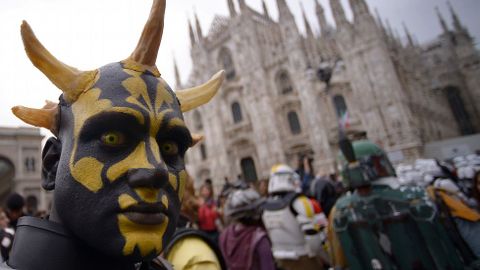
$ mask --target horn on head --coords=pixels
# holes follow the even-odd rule
[[[21,33],[26,52],[29,58],[34,65],[36,67],[49,78],[50,81],[55,84],[58,88],[64,92],[64,99],[69,103],[73,103],[83,91],[87,90],[93,83],[96,77],[97,71],[81,71],[63,63],[54,57],[40,42],[36,37],[28,23],[24,20],[21,26]]]
[[[57,120],[56,122],[58,111],[58,104],[47,100],[45,106],[41,109],[36,109],[20,106],[16,106],[12,108],[13,114],[26,123],[34,126],[41,127],[48,129],[54,134],[57,134],[58,129],[57,126]]]
[[[161,42],[163,33],[165,12],[166,6],[166,0],[154,0],[151,10],[149,18],[147,21],[137,46],[133,52],[128,59],[136,62],[142,65],[150,67],[155,67],[156,60]]]
[[[215,95],[218,91],[222,84],[224,80],[225,75],[225,71],[222,70],[217,73],[206,83],[202,85],[193,88],[182,90],[176,91],[176,95],[180,102],[181,106],[181,111],[186,112],[196,108],[210,101]]]

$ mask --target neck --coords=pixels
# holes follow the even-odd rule
[[[51,221],[30,217],[24,217],[19,220],[16,234],[8,265],[15,269],[30,270],[37,269],[41,265],[43,269],[57,270],[70,269],[74,270],[87,269],[110,269],[133,270],[135,266],[131,263],[120,262],[117,260],[108,258],[99,254],[83,244],[69,233],[61,224]]]

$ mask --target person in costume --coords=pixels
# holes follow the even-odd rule
[[[448,169],[441,166],[438,164],[429,170],[431,174],[425,176],[431,178],[431,184],[427,187],[427,191],[430,197],[435,203],[441,213],[440,220],[448,230],[449,235],[459,249],[461,250],[462,254],[467,254],[467,261],[473,261],[477,258],[480,258],[480,213],[472,206],[471,201],[461,190],[458,184],[458,180],[451,177]]]
[[[429,198],[424,188],[412,186],[400,187],[393,168],[385,153],[380,147],[369,141],[357,141],[352,143],[346,138],[340,138],[340,162],[343,167],[342,173],[345,186],[352,191],[343,196],[339,199],[330,213],[329,224],[329,242],[333,266],[342,269],[362,270],[369,269],[471,269],[467,266],[476,267],[476,263],[467,259],[455,245],[449,236],[448,230],[440,223],[438,210]]]
[[[194,228],[194,225],[199,204],[199,199],[195,194],[193,179],[189,176],[186,182],[180,217],[175,233],[172,239],[164,250],[163,256],[168,262],[172,264],[174,269],[197,270],[225,270],[227,269],[221,252],[217,244],[212,241],[208,235],[199,230]]]
[[[155,265],[151,263],[169,242],[176,228],[187,175],[184,160],[185,152],[198,141],[199,136],[191,134],[184,121],[182,114],[207,102],[214,96],[221,85],[224,77],[223,71],[218,73],[206,84],[189,89],[174,92],[162,78],[155,64],[163,32],[166,0],[154,0],[150,15],[137,46],[131,55],[124,60],[89,71],[81,71],[59,61],[40,43],[27,23],[23,22],[21,32],[27,55],[35,66],[63,92],[58,103],[48,102],[43,109],[34,109],[18,106],[12,109],[14,114],[28,124],[49,129],[55,135],[46,142],[42,154],[42,185],[45,190],[53,190],[54,198],[49,220],[26,217],[20,219],[17,225],[17,231],[10,257],[2,269],[47,269],[51,270],[78,269],[162,269],[170,267],[163,261]]]
[[[315,207],[310,199],[299,193],[301,184],[299,175],[293,169],[288,166],[283,164],[272,166],[268,189],[269,196],[264,206],[264,212],[262,218],[272,244],[272,253],[281,268],[286,270],[295,269],[323,269],[323,265],[328,265],[328,259],[322,247],[322,234],[315,215]]]
[[[229,270],[241,270],[245,269],[256,270],[275,270],[275,262],[272,254],[270,241],[262,223],[262,206],[265,201],[255,189],[251,188],[240,188],[231,192],[227,200],[224,213],[231,222],[222,232],[220,236],[220,246]]]

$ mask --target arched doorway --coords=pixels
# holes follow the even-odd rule
[[[466,111],[464,103],[459,91],[458,88],[450,86],[445,89],[446,93],[447,99],[455,119],[456,119],[461,135],[469,135],[475,133],[474,129],[467,111]]]
[[[4,202],[4,201],[10,192],[12,188],[13,184],[13,179],[15,175],[15,168],[12,162],[8,159],[4,157],[0,157],[0,202]]]
[[[251,157],[246,157],[248,158],[243,158],[241,161],[241,166],[243,177],[246,182],[254,182],[258,180],[256,169],[254,161]]]

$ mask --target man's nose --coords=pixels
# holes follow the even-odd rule
[[[128,171],[128,183],[130,187],[134,188],[138,188],[142,187],[159,189],[164,187],[168,182],[168,170],[161,168],[157,168],[155,169],[132,169]]]

